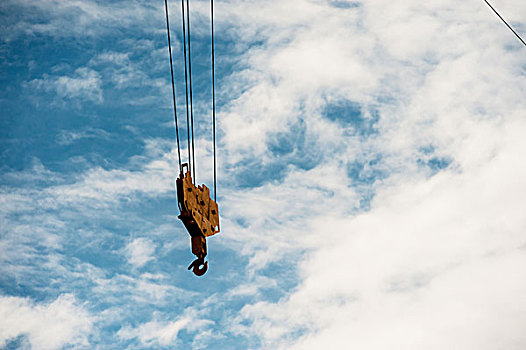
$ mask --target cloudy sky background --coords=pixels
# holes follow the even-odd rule
[[[208,240],[210,270],[200,279],[185,269],[192,260],[188,235],[179,220],[174,188],[177,166],[163,1],[9,0],[0,2],[0,215],[0,347],[8,349],[106,348],[167,349],[526,349],[526,49],[481,0],[255,1],[216,1],[216,49],[218,121],[218,194],[222,232]],[[198,182],[212,185],[209,2],[191,1]],[[179,1],[170,1],[179,113],[185,115]],[[493,4],[520,34],[526,35],[526,1],[494,0]],[[187,155],[182,131],[182,155]]]

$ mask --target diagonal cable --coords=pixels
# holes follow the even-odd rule
[[[175,128],[177,143],[178,157],[179,167],[179,171],[183,170],[182,169],[181,162],[180,147],[178,127],[177,113],[176,102],[176,95],[174,79],[173,68],[172,58],[171,45],[168,9],[167,0],[165,0],[165,11],[166,17],[167,33],[169,49],[170,65],[171,72],[172,94],[173,99],[174,119]]]
[[[504,19],[496,10],[487,0],[484,0],[485,2],[493,11],[505,24],[515,35],[522,43],[522,44],[526,46],[526,43]]]

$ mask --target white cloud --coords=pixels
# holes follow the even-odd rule
[[[129,170],[121,169],[105,169],[98,167],[91,168],[79,176],[76,182],[48,187],[46,191],[48,196],[53,197],[59,204],[83,204],[90,205],[96,208],[104,208],[120,200],[130,200],[135,194],[143,194],[151,196],[160,196],[172,192],[177,171],[174,159],[176,152],[172,151],[164,152],[162,143],[155,140],[146,140],[146,156],[138,156],[130,161],[130,167],[137,167],[138,169]]]
[[[162,322],[152,321],[141,325],[134,329],[127,327],[121,329],[117,334],[117,336],[123,339],[130,339],[137,338],[143,344],[149,346],[156,344],[163,346],[167,346],[174,343],[179,332],[186,327],[190,320],[185,318],[172,322]]]
[[[99,70],[104,77],[106,82],[111,83],[113,89],[128,90],[139,88],[144,92],[147,86],[156,90],[147,96],[136,96],[128,101],[131,104],[136,104],[140,100],[144,99],[149,104],[159,103],[159,95],[163,97],[162,101],[168,100],[168,94],[170,87],[167,79],[155,78],[151,76],[159,71],[166,72],[166,66],[160,64],[166,62],[167,48],[155,49],[154,43],[150,41],[130,42],[123,41],[123,45],[126,45],[128,52],[123,52],[107,51],[95,56],[89,61],[88,66],[94,69]],[[136,57],[130,58],[131,53],[137,56],[144,53],[139,59]]]
[[[69,145],[73,144],[79,140],[84,139],[110,139],[110,134],[102,129],[90,128],[86,128],[85,130],[77,131],[67,131],[61,130],[57,138],[57,143],[61,145]]]
[[[141,267],[145,265],[149,261],[154,259],[153,254],[155,252],[156,246],[151,240],[143,237],[137,238],[128,243],[125,248],[125,252],[127,256],[129,263],[136,267]]]
[[[95,37],[101,34],[110,32],[117,27],[128,26],[137,26],[139,22],[144,24],[150,31],[154,31],[163,26],[162,21],[156,21],[156,14],[163,12],[163,4],[146,4],[140,1],[125,1],[110,3],[99,3],[95,1],[83,0],[72,0],[68,1],[46,0],[32,1],[20,0],[12,1],[5,1],[4,7],[12,12],[24,13],[24,18],[9,26],[4,34],[7,40],[12,40],[21,35],[48,35],[52,37]],[[75,21],[70,20],[74,15]]]
[[[5,345],[8,340],[20,336],[26,336],[34,349],[54,349],[69,345],[80,346],[88,346],[87,337],[91,332],[94,319],[84,307],[78,304],[74,296],[70,294],[63,294],[51,303],[36,303],[27,298],[0,296],[0,346]]]
[[[128,340],[136,339],[144,346],[166,346],[173,345],[176,343],[179,332],[184,329],[190,332],[202,331],[206,331],[206,327],[212,323],[211,321],[199,318],[196,312],[192,309],[187,309],[183,315],[174,321],[161,321],[157,319],[141,324],[137,327],[133,328],[129,326],[122,327],[117,333],[117,337]]]
[[[261,335],[270,344],[281,344],[280,348],[316,349],[322,345],[335,348],[344,346],[365,349],[382,349],[387,345],[403,349],[442,348],[483,349],[504,348],[518,349],[526,345],[526,339],[520,327],[526,320],[525,280],[521,277],[526,261],[526,218],[523,214],[526,168],[520,161],[525,157],[523,136],[526,126],[522,121],[502,135],[505,145],[487,162],[474,169],[460,173],[449,171],[441,173],[432,178],[406,182],[381,190],[370,212],[348,218],[337,215],[316,218],[315,223],[304,234],[318,236],[318,248],[299,266],[303,282],[289,297],[277,303],[259,303],[245,307],[242,314],[253,321],[251,331]],[[306,335],[297,342],[281,342],[291,329],[308,329]]]
[[[373,0],[350,6],[329,6],[335,2],[293,1],[234,1],[222,4],[218,16],[218,34],[235,36],[234,53],[242,70],[225,79],[222,95],[227,102],[220,114],[220,176],[226,188],[219,190],[223,233],[214,241],[248,258],[248,282],[226,292],[227,302],[238,297],[253,296],[225,332],[261,338],[263,348],[307,349],[349,347],[364,349],[407,348],[518,349],[526,346],[522,328],[526,313],[524,271],[526,242],[524,140],[526,115],[523,49],[482,3],[399,1]],[[91,169],[72,182],[48,187],[44,194],[62,205],[108,207],[137,193],[158,197],[173,191],[174,154],[148,151],[130,162],[140,171]],[[137,302],[165,302],[177,289],[151,280],[146,274],[138,279],[121,275],[96,281],[95,293],[109,294],[108,300],[117,300],[124,285]],[[147,346],[174,344],[180,331],[193,324],[192,317],[183,316],[174,320],[159,317],[136,327],[124,326],[117,335],[123,340],[135,339]],[[317,153],[320,163],[304,170],[270,151],[269,142],[279,133],[296,136],[299,121],[304,122],[307,152]],[[326,106],[341,101],[357,104],[365,112],[379,116],[372,135],[360,136],[344,116],[335,121],[325,117]],[[282,174],[253,188],[240,189],[233,185],[243,169],[252,167],[256,173],[277,162],[286,166]],[[265,298],[265,288],[278,286],[283,275],[296,272],[268,269],[276,261],[298,269],[299,284],[276,302]],[[157,247],[152,240],[142,238],[131,241],[125,251],[131,264],[139,268],[151,260]],[[120,67],[112,77],[116,86],[127,87],[135,73],[127,67],[127,54],[106,52],[97,58]],[[97,85],[84,84],[70,90],[64,86],[73,80],[52,78],[57,94],[70,99]],[[363,162],[364,172],[373,173],[370,183],[356,185],[348,175],[348,163]],[[435,174],[424,163],[437,156],[451,160],[450,167]],[[376,194],[366,213],[360,203],[364,190]],[[21,209],[30,205],[26,197],[16,195],[6,200]],[[210,162],[197,174],[210,184]],[[200,156],[210,149],[210,143],[200,139],[197,143]],[[510,1],[501,7],[520,11],[525,5]],[[264,269],[276,272],[264,278],[257,274]],[[230,309],[217,316],[231,319]],[[69,79],[82,77],[81,70]]]
[[[248,158],[262,159],[262,163],[277,161],[268,146],[269,135],[277,132],[294,133],[291,127],[301,118],[323,156],[319,165],[307,171],[289,165],[281,181],[270,181],[259,187],[225,195],[222,240],[250,257],[249,268],[256,272],[274,262],[305,252],[299,266],[300,285],[277,302],[255,300],[243,308],[231,331],[261,337],[265,348],[316,349],[320,347],[374,349],[390,347],[409,349],[457,347],[464,349],[524,348],[526,339],[518,325],[524,324],[526,283],[520,278],[526,258],[526,217],[523,212],[526,191],[525,140],[524,63],[523,46],[490,14],[484,4],[404,1],[396,3],[378,0],[347,8],[331,8],[322,2],[231,2],[230,13],[238,14],[227,23],[237,28],[239,42],[263,42],[240,53],[245,72],[231,77],[233,86],[245,86],[236,90],[222,118],[224,149],[232,168]],[[378,112],[377,132],[365,138],[323,117],[324,107],[337,100],[348,101]],[[376,195],[368,212],[358,213],[361,188],[350,186],[345,167],[350,162],[379,156],[380,164],[372,167],[386,174],[367,185]],[[451,160],[451,165],[434,176],[421,162],[438,156]],[[248,290],[262,288],[255,278]],[[422,153],[427,146],[431,155]],[[298,11],[283,10],[290,6]]]
[[[101,80],[100,75],[95,71],[86,67],[76,69],[73,75],[53,76],[46,75],[41,79],[34,79],[27,84],[34,89],[40,89],[49,92],[55,93],[60,100],[72,100],[79,99],[83,101],[90,101],[99,104],[103,102],[103,94],[101,86]]]

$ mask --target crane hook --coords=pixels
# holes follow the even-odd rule
[[[203,258],[197,258],[192,262],[188,268],[188,270],[192,269],[193,273],[198,276],[201,276],[205,274],[207,270],[208,266],[208,262],[203,260],[205,259]]]

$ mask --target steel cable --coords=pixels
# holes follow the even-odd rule
[[[213,115],[213,165],[214,197],[214,201],[217,201],[216,197],[217,195],[216,170],[216,116],[215,93],[215,55],[214,44],[215,46],[214,39],[214,2],[215,1],[211,0],[211,42],[212,64],[212,93]]]
[[[188,71],[189,81],[190,103],[190,113],[191,131],[192,157],[193,175],[194,185],[196,182],[195,157],[194,138],[195,140],[194,130],[193,107],[193,94],[192,83],[191,48],[191,37],[190,32],[191,34],[190,19],[190,13],[189,0],[186,0],[186,12],[187,22],[186,20],[187,28],[188,50]]]
[[[186,110],[187,130],[187,138],[188,160],[189,165],[188,169],[192,175],[191,149],[190,124],[189,104],[188,75],[187,67],[186,42],[186,32],[185,15],[185,11],[184,0],[181,0],[182,24],[183,46],[184,59],[185,87]]]
[[[180,150],[180,145],[178,127],[177,111],[176,104],[176,95],[174,79],[173,68],[172,58],[171,45],[168,9],[167,0],[165,0],[165,12],[166,16],[167,34],[169,48],[170,66],[171,72],[172,94],[173,99],[174,119],[175,128],[177,143],[179,170],[180,171],[182,170]]]
[[[515,35],[522,43],[525,47],[526,45],[526,43],[504,19],[496,10],[487,0],[484,0],[485,2],[493,11],[505,24]]]

